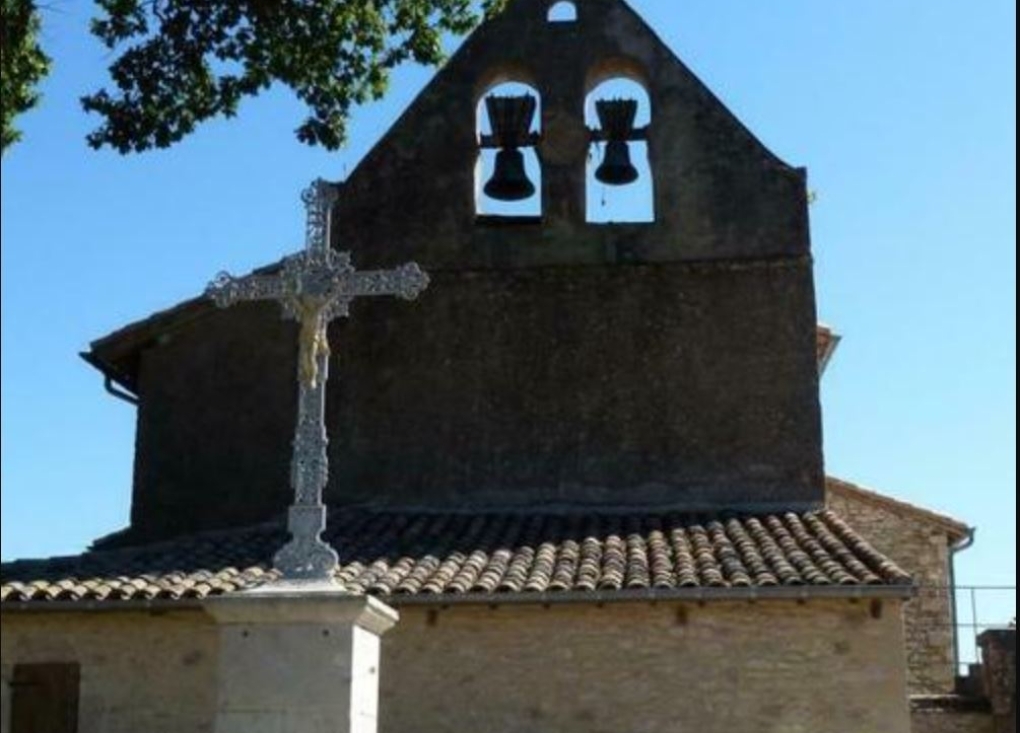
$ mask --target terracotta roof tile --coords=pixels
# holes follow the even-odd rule
[[[326,537],[342,556],[336,579],[350,592],[380,595],[461,595],[485,593],[589,592],[652,589],[909,584],[909,575],[869,545],[832,511],[751,516],[709,516],[669,512],[654,514],[472,514],[334,510]],[[29,601],[72,602],[202,598],[256,587],[277,578],[269,563],[273,553],[286,539],[280,526],[271,524],[237,530],[199,535],[134,548],[88,552],[79,556],[9,563],[0,567],[0,602],[7,604]]]

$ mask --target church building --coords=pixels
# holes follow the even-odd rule
[[[952,556],[973,534],[962,522],[835,479],[824,472],[818,379],[839,338],[817,323],[805,170],[782,162],[715,97],[623,0],[510,0],[506,11],[476,29],[347,178],[333,184],[331,244],[364,270],[418,263],[430,283],[414,302],[366,297],[330,325],[325,417],[329,467],[324,538],[340,556],[329,590],[282,581],[272,557],[287,542],[292,442],[299,392],[298,325],[268,301],[221,308],[202,295],[98,339],[84,356],[116,394],[138,405],[131,524],[76,556],[12,562],[2,566],[2,733],[354,732],[363,733],[729,733],[992,733],[1015,729],[1015,701],[990,684],[960,702],[953,637]]]

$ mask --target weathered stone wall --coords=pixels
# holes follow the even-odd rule
[[[912,694],[942,694],[953,692],[955,676],[950,578],[949,539],[945,527],[904,511],[896,511],[883,504],[830,488],[826,503],[881,552],[893,559],[912,576],[919,587],[918,595],[905,605],[905,623],[909,689]]]
[[[903,669],[900,602],[884,601],[880,615],[866,602],[818,601],[790,602],[679,604],[674,602],[535,606],[402,606],[400,623],[382,639],[380,726],[381,733],[433,733],[555,731],[562,733],[614,733],[623,730],[664,733],[681,729],[767,733],[908,733],[909,725]],[[217,701],[217,629],[210,617],[198,612],[152,613],[4,614],[1,661],[6,689],[15,662],[77,662],[81,665],[80,733],[168,733],[212,731]],[[9,696],[4,692],[3,733],[8,733]]]
[[[959,680],[957,694],[927,695],[916,695],[911,698],[911,733],[1016,733],[1015,628],[987,630],[979,638],[981,649],[981,663],[970,667],[970,676]]]
[[[54,612],[30,614],[4,613],[0,638],[0,666],[3,678],[2,733],[9,733],[9,684],[15,663],[80,663],[79,733],[199,733],[212,731],[216,705],[217,638],[215,625],[206,615],[196,612],[178,612],[159,615],[127,612],[70,614]]]
[[[266,520],[283,513],[292,500],[289,467],[297,400],[296,361],[297,325],[280,317],[279,307],[271,304],[243,304],[229,311],[217,312],[188,328],[168,335],[142,352],[139,386],[130,540],[138,542],[219,527],[242,526]]]
[[[885,602],[880,619],[872,618],[868,602],[812,601],[800,606],[793,602],[713,603],[701,607],[674,603],[578,605],[425,608],[400,605],[401,621],[383,640],[380,733],[434,733],[555,731],[559,733],[673,733],[682,730],[770,733],[906,733],[909,729],[899,602]]]
[[[787,506],[822,503],[813,301],[809,261],[742,264],[668,264],[433,273],[433,286],[415,303],[377,300],[356,303],[352,320],[335,323],[327,413],[331,441],[328,501],[442,508],[556,505]],[[271,306],[242,306],[204,318],[146,350],[142,363],[132,522],[135,540],[262,521],[282,513],[290,500],[288,471],[295,405],[295,329]]]
[[[990,702],[996,725],[996,733],[1013,733],[1017,730],[1016,721],[1016,628],[1012,627],[1007,629],[994,629],[983,632],[979,638],[982,656],[981,667],[985,692]]]

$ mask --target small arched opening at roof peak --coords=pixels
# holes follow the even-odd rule
[[[653,116],[650,97],[645,86],[643,70],[636,63],[617,59],[597,66],[589,73],[585,109],[585,122],[592,134],[586,174],[586,221],[595,224],[630,223],[649,223],[655,221],[654,200],[654,177],[649,156],[647,135]]]
[[[541,132],[541,97],[536,87],[510,72],[498,72],[479,95],[476,107],[476,128],[479,150],[475,171],[475,192],[476,212],[480,221],[533,220],[542,215],[542,171],[536,148]]]
[[[547,15],[547,21],[551,23],[566,23],[577,22],[578,14],[576,3],[569,0],[559,0],[550,4]]]

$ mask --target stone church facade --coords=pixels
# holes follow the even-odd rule
[[[551,18],[549,0],[512,0],[506,12],[477,29],[339,188],[333,246],[350,251],[359,267],[387,267],[414,259],[433,281],[415,306],[377,301],[356,304],[352,319],[333,323],[327,420],[331,441],[326,540],[341,554],[333,596],[274,596],[273,552],[285,542],[289,450],[296,392],[295,328],[268,304],[218,311],[204,298],[188,301],[94,342],[85,358],[139,405],[131,524],[79,556],[13,562],[1,568],[3,733],[335,730],[440,733],[747,731],[826,733],[1007,730],[1009,706],[989,683],[965,712],[958,707],[952,634],[951,559],[971,533],[957,521],[824,476],[818,396],[820,365],[831,355],[832,333],[816,326],[805,173],[774,157],[621,0],[580,0],[568,19]],[[647,151],[652,221],[604,223],[589,221],[590,153],[618,167],[601,178],[624,183],[627,151]],[[484,209],[479,162],[494,153],[501,190],[526,189],[515,155],[537,161],[534,210]],[[603,104],[596,123],[583,115],[603,83],[636,83],[647,97],[648,121],[626,120],[625,105]],[[534,118],[492,115],[491,89],[512,82],[507,109],[534,105]]]

